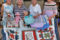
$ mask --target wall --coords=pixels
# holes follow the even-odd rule
[[[26,5],[27,9],[31,3],[31,1],[25,1],[24,4]],[[41,8],[43,8],[44,1],[38,1],[39,5],[40,3]]]
[[[27,9],[31,3],[31,1],[24,1],[24,4],[26,5]],[[41,8],[43,8],[43,6],[44,0],[41,0],[37,2],[40,4]],[[15,6],[16,3],[16,0],[12,0],[12,2]],[[0,0],[0,3],[4,2],[3,1],[3,0],[2,1]]]

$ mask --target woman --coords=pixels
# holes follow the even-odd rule
[[[14,8],[14,13],[15,13],[19,12],[20,14],[21,19],[23,19],[24,15],[24,11],[27,11],[26,7],[23,5],[23,0],[17,0],[17,4]]]
[[[47,2],[45,2],[43,13],[48,16],[48,17],[51,22],[51,19],[55,19],[54,21],[55,27],[55,31],[57,35],[58,35],[57,29],[57,25],[56,21],[55,17],[57,14],[57,8],[56,3],[52,0],[47,0]],[[58,36],[57,36],[57,38],[60,38]],[[50,24],[51,26],[51,23]],[[57,39],[57,40],[58,40],[58,39]]]
[[[57,14],[57,8],[56,3],[51,0],[47,0],[47,1],[44,6],[44,14],[45,14],[50,18],[48,19],[54,18]]]
[[[38,5],[37,0],[32,0],[32,3],[29,8],[30,14],[34,16],[36,22],[40,21],[39,20],[39,17],[41,13],[41,9],[39,3]]]
[[[6,3],[3,4],[1,10],[1,14],[3,17],[2,21],[3,19],[3,28],[2,33],[3,37],[2,40],[6,40],[6,34],[3,32],[5,32],[4,29],[6,28],[6,24],[7,18],[6,20],[7,14],[8,13],[12,16],[10,17],[14,17],[13,12],[13,5],[11,4],[11,0],[6,0]]]

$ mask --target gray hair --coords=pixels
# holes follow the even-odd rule
[[[23,5],[24,3],[24,1],[22,0]],[[18,1],[18,0],[16,2],[17,5]]]

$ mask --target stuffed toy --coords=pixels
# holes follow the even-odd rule
[[[18,12],[15,13],[15,20],[17,25],[18,23],[21,18],[20,17],[20,13]]]

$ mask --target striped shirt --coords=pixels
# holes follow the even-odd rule
[[[27,9],[23,4],[21,8],[20,8],[17,6],[15,6],[14,11],[14,15],[17,11],[18,12],[20,13],[20,17],[23,18],[24,16],[24,15],[23,11],[27,11]]]
[[[58,15],[57,14],[57,7],[55,2],[51,2],[51,3],[46,2],[44,6],[44,10],[45,14],[49,17],[53,15],[54,14]]]

